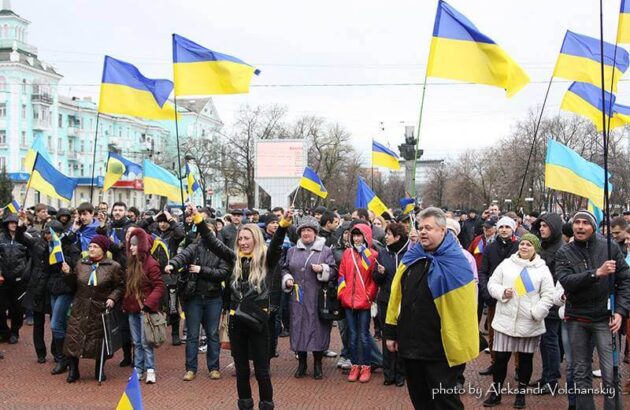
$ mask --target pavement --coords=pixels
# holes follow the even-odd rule
[[[122,355],[120,351],[106,365],[107,380],[99,387],[94,378],[94,361],[85,359],[80,362],[81,380],[73,384],[65,383],[66,374],[55,376],[49,374],[54,364],[50,355],[46,364],[37,364],[32,341],[32,327],[24,326],[18,345],[0,344],[0,352],[4,352],[5,358],[0,360],[0,409],[12,410],[25,409],[31,410],[114,409],[124,390],[133,369],[117,367]],[[324,358],[324,380],[312,380],[312,359],[309,355],[309,372],[306,378],[296,380],[293,376],[297,363],[289,348],[289,338],[279,338],[280,357],[272,360],[271,370],[276,408],[321,410],[328,409],[412,409],[406,387],[384,386],[382,372],[375,372],[369,384],[349,383],[336,365],[336,358]],[[236,381],[227,367],[232,361],[228,351],[222,349],[220,361],[222,376],[220,380],[210,380],[207,371],[199,371],[196,379],[190,382],[183,382],[185,345],[175,346],[168,344],[156,350],[157,383],[153,385],[142,384],[143,409],[236,409]],[[491,376],[478,376],[478,371],[489,366],[490,356],[482,352],[479,358],[467,365],[465,389],[462,399],[466,409],[482,409],[483,396],[491,384]],[[555,396],[527,396],[528,409],[567,409],[566,397],[560,394]],[[335,352],[340,352],[340,341],[337,329],[333,328],[331,347]],[[541,372],[540,355],[535,355],[533,379],[537,379]],[[504,396],[503,403],[497,409],[512,408],[513,398]],[[621,364],[622,381],[629,380],[628,364]],[[255,401],[259,401],[254,376],[251,380]],[[508,381],[513,381],[513,363],[508,370]],[[199,354],[199,364],[205,364],[204,354]],[[602,401],[597,401],[597,408],[603,408]],[[630,408],[629,401],[624,408]]]

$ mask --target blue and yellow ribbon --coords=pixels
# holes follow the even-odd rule
[[[302,304],[303,298],[303,291],[301,287],[296,283],[295,283],[293,287],[294,287],[295,298],[298,303]]]
[[[88,280],[88,286],[98,286],[97,271],[99,265],[97,262],[96,264],[92,264],[91,269],[92,269]]]

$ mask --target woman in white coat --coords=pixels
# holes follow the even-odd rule
[[[498,300],[496,311],[492,324],[495,334],[493,349],[496,353],[496,361],[493,367],[493,385],[488,398],[483,402],[484,407],[493,407],[500,404],[502,391],[509,391],[503,385],[506,376],[508,363],[513,352],[519,354],[519,384],[513,408],[525,408],[525,391],[532,374],[533,355],[539,345],[541,335],[545,333],[544,320],[553,304],[554,286],[551,274],[543,259],[536,253],[541,250],[539,238],[527,232],[521,239],[517,253],[502,262],[489,279],[488,290],[491,296]]]

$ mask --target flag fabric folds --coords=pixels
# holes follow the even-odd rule
[[[162,120],[175,118],[174,107],[167,100],[173,88],[173,84],[170,80],[162,79],[151,79],[144,77],[134,65],[113,58],[109,56],[105,56],[98,111],[102,113],[133,116],[148,119]]]
[[[362,265],[364,269],[368,270],[371,265],[370,257],[372,256],[372,253],[368,247],[364,246],[363,245],[360,252],[361,260],[361,265]]]
[[[595,206],[601,209],[604,207],[604,170],[598,165],[586,160],[569,148],[551,139],[547,143],[547,150],[545,162],[545,186],[554,189],[570,193],[584,197],[591,200]],[[613,189],[609,183],[610,191]]]
[[[28,185],[43,194],[65,201],[70,202],[77,184],[75,179],[67,177],[59,171],[45,159],[39,152],[36,156]]]
[[[394,170],[400,170],[399,159],[395,152],[391,150],[385,146],[373,140],[372,143],[372,162],[373,166],[380,166],[388,168]]]
[[[606,126],[610,125],[610,129],[614,129],[623,125],[623,121],[614,115],[609,119],[611,112],[614,113],[615,96],[605,91],[605,100],[602,100],[602,89],[589,83],[574,82],[569,88],[565,94],[561,104],[560,108],[588,118],[594,123],[598,132],[603,131],[602,116],[603,112],[606,111]]]
[[[186,164],[187,180],[187,189],[189,200],[192,200],[193,194],[197,191],[201,189],[201,187],[192,173],[190,168],[188,164]]]
[[[210,50],[190,40],[173,33],[173,56],[175,91],[175,96],[190,96],[224,94],[248,93],[251,79],[254,74],[258,75],[260,71],[239,59],[235,57]]]
[[[366,208],[373,211],[378,217],[388,210],[384,203],[380,200],[370,188],[362,177],[358,177],[358,184],[355,205],[356,208]]]
[[[135,370],[134,370],[120,399],[116,408],[116,410],[142,410],[143,408],[141,390],[139,381]]]
[[[7,212],[12,213],[16,213],[20,211],[21,210],[21,206],[19,202],[16,200],[11,200],[13,201],[4,207],[4,208]]]
[[[316,195],[322,198],[326,198],[328,195],[327,191],[318,175],[309,167],[305,167],[305,169],[302,178],[301,178],[299,186]]]
[[[415,204],[415,200],[412,198],[404,198],[400,199],[400,204],[402,211],[402,215],[407,215],[414,211]]]
[[[626,124],[630,123],[630,106],[624,105],[617,103],[615,103],[613,109],[614,118],[620,121],[624,124]]]
[[[59,263],[61,263],[65,261],[63,256],[61,240],[55,231],[50,227],[51,241],[49,244],[49,264],[52,265]]]
[[[511,97],[531,81],[525,72],[505,51],[486,35],[480,32],[472,22],[444,1],[439,0],[431,44],[427,70],[427,75],[437,77],[499,87],[506,90],[507,97]]]
[[[485,248],[484,243],[482,239],[480,239],[477,245],[473,251],[473,253],[474,255],[483,254]]]
[[[477,357],[479,353],[479,334],[476,310],[477,302],[477,287],[472,270],[453,234],[448,233],[438,249],[430,253],[417,244],[405,254],[397,269],[393,279],[386,315],[386,325],[397,326],[402,299],[401,278],[410,266],[422,259],[427,259],[431,261],[427,278],[432,297],[440,318],[442,344],[450,367],[465,363]]]
[[[343,274],[339,274],[338,281],[338,289],[337,287],[338,294],[342,292],[340,291],[347,286],[346,285],[345,277]]]
[[[630,43],[630,1],[621,0],[619,20],[618,19],[618,24],[617,43],[625,44]]]
[[[181,194],[182,196],[180,182],[177,177],[165,169],[148,160],[144,160],[143,165],[143,170],[144,194],[153,194],[167,197],[170,201],[181,204],[182,201]]]
[[[163,250],[165,254],[167,259],[170,259],[170,253],[167,244],[163,241],[161,237],[156,234],[152,234],[153,244],[150,251],[150,254],[153,255],[155,251],[159,248]]]
[[[523,268],[516,280],[514,286],[515,292],[516,290],[517,295],[522,296],[535,290],[536,290],[534,286],[528,271],[527,268]]]
[[[595,217],[597,226],[600,226],[600,224],[604,219],[604,214],[601,208],[597,207],[590,199],[588,201],[587,210],[591,212]]]
[[[142,173],[142,168],[140,165],[130,161],[115,153],[110,152],[108,158],[106,168],[106,172],[103,185],[103,192],[108,190],[118,181],[124,176],[127,176],[130,172],[138,175]]]
[[[30,148],[25,157],[24,165],[26,172],[30,173],[32,169],[35,162],[35,159],[38,153],[44,157],[49,163],[52,163],[52,159],[48,153],[44,139],[43,135],[38,135],[34,140]]]
[[[553,76],[570,80],[592,84],[601,88],[601,69],[600,65],[601,53],[600,41],[601,40],[572,32],[567,30],[561,50],[554,69]],[[627,51],[610,43],[604,42],[604,56],[605,88],[609,90],[613,77],[613,64],[615,60],[613,92],[617,91],[617,84],[622,75],[628,68],[630,59]]]

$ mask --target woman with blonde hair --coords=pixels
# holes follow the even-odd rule
[[[284,239],[288,228],[291,225],[293,210],[288,210],[280,221],[279,226],[267,248],[261,229],[255,224],[245,224],[239,228],[233,251],[216,238],[203,222],[203,218],[193,206],[188,207],[204,244],[212,252],[234,266],[229,280],[230,304],[229,335],[236,372],[239,409],[253,409],[254,405],[249,378],[250,374],[249,361],[250,356],[254,363],[254,370],[258,385],[260,398],[259,409],[269,410],[274,408],[272,384],[269,373],[269,333],[268,320],[270,291],[273,283],[279,284],[280,280],[274,280],[272,273],[280,261]],[[280,270],[275,270],[278,275]]]

